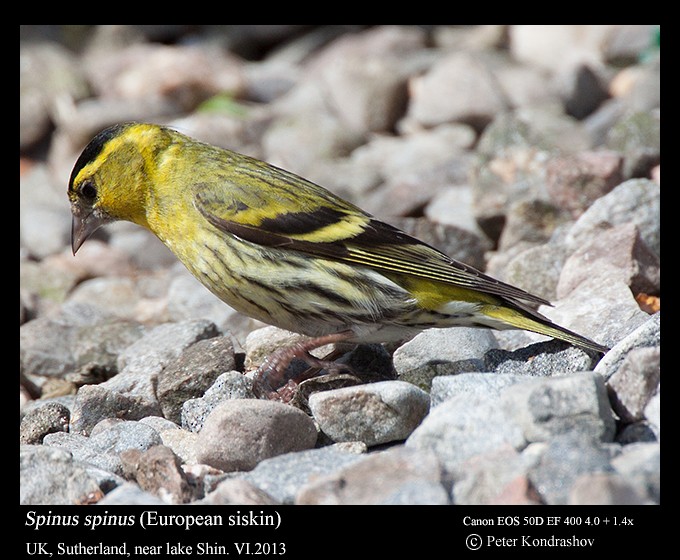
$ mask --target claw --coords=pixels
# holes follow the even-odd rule
[[[323,369],[336,373],[340,368],[349,369],[346,367],[336,363],[332,360],[338,356],[333,352],[324,359],[316,358],[308,353],[314,349],[332,343],[344,341],[354,335],[350,330],[315,338],[299,342],[291,346],[279,349],[269,356],[256,372],[253,381],[253,391],[258,398],[288,402],[294,394],[296,388],[299,383],[316,375]],[[287,368],[295,357],[304,361],[311,367],[287,380]]]

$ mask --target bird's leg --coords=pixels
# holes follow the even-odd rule
[[[352,331],[342,331],[342,332],[326,335],[298,342],[290,346],[281,348],[272,353],[256,371],[253,380],[253,391],[258,398],[265,398],[280,400],[283,395],[279,391],[283,391],[287,394],[291,393],[300,382],[312,377],[322,369],[337,369],[337,364],[332,360],[337,356],[335,350],[323,359],[316,358],[308,352],[325,345],[345,341],[353,336]],[[285,377],[286,369],[295,357],[304,361],[311,367],[286,382]]]

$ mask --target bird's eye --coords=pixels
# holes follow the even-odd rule
[[[94,184],[90,181],[86,181],[81,184],[79,191],[81,195],[85,200],[92,201],[96,198],[97,194],[97,190]]]

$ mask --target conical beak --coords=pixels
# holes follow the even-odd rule
[[[104,220],[97,217],[91,212],[82,218],[74,213],[72,218],[71,241],[73,254],[75,255],[84,242],[104,223]]]

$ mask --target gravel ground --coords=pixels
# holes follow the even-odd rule
[[[369,28],[340,26],[79,26],[24,28],[21,41],[20,326],[20,500],[22,504],[573,504],[658,504],[660,499],[660,60],[656,26],[378,26]],[[426,331],[398,345],[346,347],[343,358],[362,379],[313,379],[303,383],[293,404],[255,399],[250,374],[272,350],[298,337],[238,315],[204,289],[151,234],[124,222],[102,230],[73,257],[70,251],[70,212],[65,190],[72,165],[88,139],[106,125],[127,120],[160,122],[209,142],[258,157],[309,178],[465,262],[554,302],[540,311],[562,325],[612,347],[601,360],[573,347],[524,332],[458,328]]]

